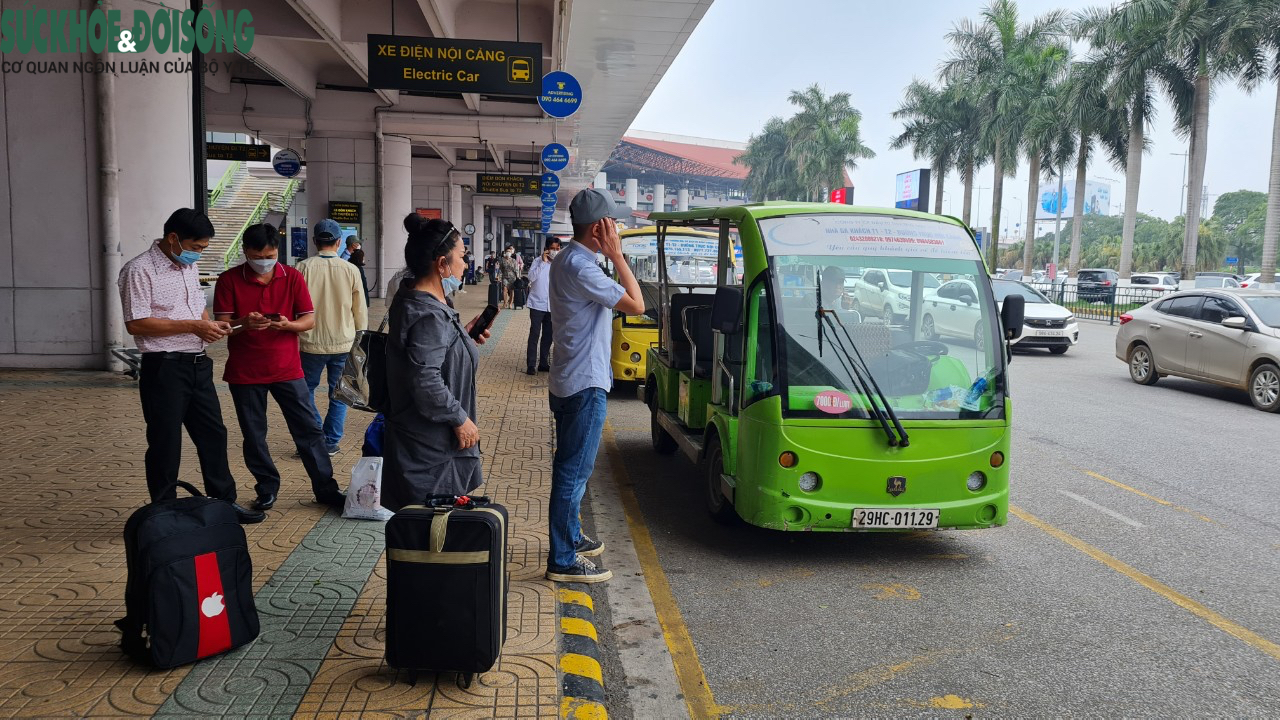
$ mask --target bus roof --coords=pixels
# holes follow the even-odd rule
[[[726,219],[739,224],[747,220],[757,221],[761,219],[791,215],[803,215],[820,213],[870,215],[888,215],[939,222],[965,227],[961,221],[953,217],[908,210],[867,206],[853,206],[840,204],[779,201],[762,202],[730,206],[695,208],[681,212],[657,212],[649,214],[648,219],[654,221],[706,221]]]

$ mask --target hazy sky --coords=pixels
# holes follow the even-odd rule
[[[716,0],[635,121],[632,128],[744,142],[772,116],[790,116],[794,108],[786,101],[790,91],[817,82],[825,92],[850,92],[854,106],[863,113],[862,139],[878,156],[861,162],[853,174],[858,204],[892,206],[896,173],[928,165],[912,158],[911,150],[890,151],[889,139],[901,131],[901,123],[891,117],[912,77],[936,81],[940,63],[947,52],[946,34],[961,17],[977,18],[985,0],[918,0],[889,3],[843,0]],[[1210,195],[1240,189],[1266,191],[1276,88],[1266,84],[1250,97],[1232,83],[1217,85],[1210,112],[1206,182]],[[1172,113],[1162,100],[1151,134],[1153,146],[1144,158],[1138,207],[1143,212],[1168,218],[1178,215],[1184,163],[1186,144],[1172,130]],[[1012,228],[1009,212],[1025,217],[1027,170],[1023,161],[1018,177],[1005,179],[1002,227]],[[1111,209],[1117,215],[1124,198],[1124,174],[1100,156],[1090,168],[1090,179],[1113,179]],[[975,225],[989,225],[992,173],[989,166],[980,170],[981,204],[975,187]],[[1057,8],[1073,11],[1097,3],[1020,0],[1019,6],[1026,18]],[[963,188],[954,172],[946,181],[943,211],[960,216]]]

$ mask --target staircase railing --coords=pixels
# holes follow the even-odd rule
[[[299,184],[297,180],[290,180],[282,193],[276,193],[269,191],[263,194],[251,212],[247,220],[237,233],[224,256],[224,269],[229,268],[231,263],[242,251],[242,241],[244,232],[252,225],[260,222],[266,212],[273,207],[273,198],[279,198],[278,210],[287,210],[291,203]]]
[[[230,183],[232,179],[242,166],[241,161],[232,161],[225,171],[216,186],[210,191],[208,202],[211,207],[214,204]]]

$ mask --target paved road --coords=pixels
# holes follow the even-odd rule
[[[680,456],[662,457],[650,451],[646,408],[626,392],[615,392],[609,409],[616,459],[634,488],[642,523],[647,528],[716,704],[731,717],[913,715],[1187,715],[1274,716],[1280,713],[1280,505],[1275,444],[1280,418],[1254,411],[1244,394],[1166,378],[1153,388],[1134,385],[1113,353],[1114,327],[1085,322],[1081,344],[1062,357],[1039,351],[1014,356],[1015,431],[1012,456],[1014,517],[1000,530],[899,535],[793,534],[717,526],[705,514],[695,468]]]

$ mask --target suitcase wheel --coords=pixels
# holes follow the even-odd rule
[[[469,689],[472,683],[474,676],[472,673],[459,673],[457,676],[457,685],[462,689]]]

